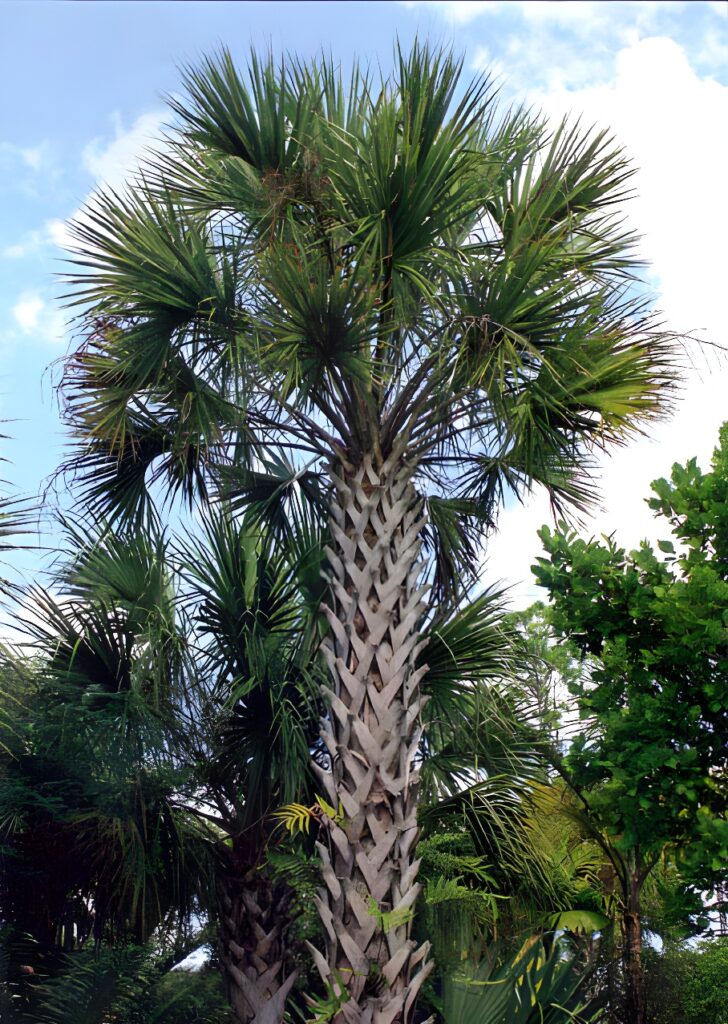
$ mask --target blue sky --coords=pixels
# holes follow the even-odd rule
[[[100,180],[117,184],[166,118],[163,96],[177,89],[177,67],[225,43],[242,64],[251,44],[308,55],[324,47],[346,64],[355,56],[388,69],[397,36],[405,46],[417,34],[463,53],[468,74],[489,66],[499,76],[505,97],[527,101],[558,117],[566,113],[612,127],[641,168],[631,219],[643,234],[643,252],[652,262],[650,282],[668,323],[725,345],[724,301],[728,220],[724,179],[728,162],[728,3],[453,2],[289,3],[50,3],[29,1],[0,4],[0,419],[12,419],[1,453],[12,461],[3,474],[22,492],[35,492],[61,458],[63,435],[51,388],[68,340],[58,296],[64,226]],[[724,365],[692,344],[686,362],[684,400],[675,418],[603,466],[604,508],[591,523],[594,532],[614,530],[629,545],[653,529],[642,501],[651,479],[668,471],[673,459],[708,458],[721,421],[728,416],[728,375]],[[541,497],[505,515],[501,537],[492,546],[490,572],[514,580],[525,579],[536,549],[535,530],[548,516]]]

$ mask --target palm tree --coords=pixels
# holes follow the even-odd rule
[[[190,771],[187,785],[178,792],[179,803],[214,827],[214,880],[207,907],[218,932],[218,955],[234,1020],[243,1024],[280,1024],[287,998],[298,975],[299,948],[291,933],[298,912],[297,893],[286,877],[267,868],[276,825],[271,813],[287,801],[313,800],[313,782],[309,765],[311,749],[316,746],[321,670],[317,665],[318,631],[312,621],[317,603],[305,601],[307,571],[321,562],[319,539],[299,527],[290,544],[273,546],[268,536],[248,520],[237,521],[225,510],[208,513],[201,538],[178,544],[175,560],[182,578],[182,608],[190,652],[188,688],[179,743]],[[320,573],[314,572],[314,588],[321,591]]]
[[[42,951],[71,950],[87,942],[144,941],[169,918],[188,915],[205,845],[195,821],[171,802],[179,772],[169,748],[167,723],[174,696],[179,648],[172,618],[170,583],[164,569],[163,544],[147,537],[121,541],[108,533],[91,544],[79,529],[71,529],[72,554],[54,574],[61,597],[39,588],[27,592],[14,620],[28,638],[24,654],[2,649],[0,694],[5,712],[0,722],[0,837],[7,851],[0,894],[4,919],[32,935]]]
[[[356,67],[347,86],[329,58],[309,63],[252,56],[246,79],[226,52],[184,72],[185,97],[170,101],[177,122],[142,174],[123,194],[101,190],[77,221],[71,301],[82,307],[77,327],[84,340],[67,362],[62,389],[77,445],[65,468],[80,481],[80,500],[128,523],[178,494],[193,504],[221,493],[244,505],[265,485],[323,505],[330,523],[327,661],[329,672],[322,729],[329,764],[318,773],[324,797],[340,813],[320,848],[324,886],[319,901],[327,949],[312,951],[322,976],[342,996],[337,1021],[410,1022],[427,971],[427,946],[411,939],[409,912],[417,898],[417,753],[425,703],[422,625],[433,602],[452,599],[474,574],[481,545],[506,495],[545,486],[555,507],[584,509],[593,497],[593,456],[663,411],[674,375],[671,337],[660,331],[633,286],[638,266],[619,210],[629,191],[630,165],[606,133],[548,123],[522,111],[497,112],[496,92],[483,76],[458,93],[462,62],[417,44],[408,55],[398,52],[393,78],[379,83]]]

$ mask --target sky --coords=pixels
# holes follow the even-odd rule
[[[662,534],[645,503],[651,481],[695,455],[706,468],[722,422],[728,418],[728,360],[717,347],[728,344],[724,307],[728,276],[728,188],[728,2],[423,2],[232,3],[0,1],[0,406],[1,454],[9,461],[0,474],[22,493],[38,493],[62,458],[64,435],[54,394],[62,357],[72,341],[61,299],[65,225],[101,181],[118,186],[168,118],[164,97],[178,89],[178,69],[225,44],[242,66],[252,45],[309,56],[324,49],[348,65],[354,57],[388,70],[397,38],[405,47],[416,37],[452,47],[463,56],[466,76],[488,68],[500,81],[504,102],[526,102],[557,119],[566,116],[611,129],[637,165],[636,197],[627,210],[650,268],[645,279],[667,326],[686,334],[682,395],[673,416],[604,461],[600,473],[602,505],[582,527],[587,536],[613,532],[626,548]],[[510,582],[516,606],[542,596],[531,582],[530,567],[541,548],[535,531],[551,518],[545,497],[538,494],[503,511],[499,534],[489,542],[484,576]]]

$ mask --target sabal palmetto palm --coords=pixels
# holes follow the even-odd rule
[[[544,485],[556,506],[585,507],[592,495],[591,456],[662,411],[673,374],[670,338],[659,331],[634,290],[633,238],[620,221],[620,204],[629,192],[630,166],[608,135],[563,125],[552,131],[537,115],[497,111],[495,90],[481,77],[457,96],[461,64],[417,44],[409,55],[398,54],[394,76],[380,85],[357,69],[345,85],[330,60],[280,62],[253,56],[245,79],[226,52],[185,73],[186,97],[172,100],[177,126],[126,193],[100,192],[77,222],[73,301],[83,306],[79,327],[85,340],[67,362],[63,393],[79,445],[68,466],[81,477],[83,500],[128,519],[143,514],[152,493],[204,499],[217,490],[243,500],[257,489],[274,452],[278,485],[285,459],[292,468],[286,486],[325,505],[330,519],[329,673],[323,734],[331,761],[320,782],[329,803],[344,810],[322,850],[324,888],[320,902],[328,950],[314,953],[322,976],[347,989],[338,1020],[408,1023],[427,968],[427,947],[414,948],[408,918],[417,894],[417,772],[414,767],[423,710],[420,625],[427,610],[427,580],[435,598],[449,595],[470,568],[505,493]]]
[[[0,713],[0,752],[10,754],[0,765],[0,833],[13,852],[0,885],[0,904],[6,917],[45,946],[148,938],[167,915],[186,917],[193,893],[219,931],[220,961],[235,1021],[277,1024],[295,976],[292,945],[287,942],[293,889],[261,869],[271,828],[270,810],[305,793],[318,716],[316,600],[304,602],[307,585],[321,592],[321,544],[299,524],[295,542],[273,549],[259,530],[224,513],[209,513],[200,539],[171,544],[152,526],[114,536],[102,522],[65,523],[69,536],[52,579],[57,596],[36,587],[14,611],[15,622],[24,629],[38,658],[0,659],[1,696],[14,714],[6,721]]]
[[[316,615],[317,602],[305,602],[307,568],[321,561],[320,545],[302,530],[296,534],[297,544],[273,547],[268,537],[248,521],[236,522],[227,510],[206,516],[203,538],[179,544],[176,561],[182,577],[185,632],[191,655],[187,697],[180,746],[191,771],[186,790],[180,790],[179,801],[216,827],[214,883],[208,910],[217,927],[219,956],[234,1021],[277,1024],[283,1017],[287,996],[297,977],[296,949],[289,932],[297,911],[293,886],[265,868],[275,823],[271,813],[287,801],[314,801],[309,751],[316,743],[321,668],[315,660],[319,637],[309,609]],[[315,589],[321,590],[320,574],[315,571]]]

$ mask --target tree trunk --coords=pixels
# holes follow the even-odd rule
[[[254,867],[244,872],[234,870],[234,857],[230,857],[227,869],[218,883],[218,899],[219,911],[218,940],[219,960],[235,1024],[280,1024],[283,1018],[286,999],[297,975],[292,962],[292,952],[287,942],[291,916],[291,904],[294,894],[290,887],[281,883],[275,883]]]
[[[619,967],[619,951],[616,938],[611,937],[607,951],[606,974],[606,984],[608,1024],[622,1024],[623,991]]]
[[[625,998],[626,1024],[645,1024],[646,1014],[644,983],[641,961],[641,950],[642,942],[638,880],[634,876],[631,880],[631,889],[628,907],[624,912],[622,921],[623,941],[623,961],[625,980]]]
[[[606,1024],[624,1024],[623,1017],[622,980],[620,970],[620,962],[623,946],[619,945],[623,937],[618,933],[616,918],[607,930],[602,931],[599,942],[601,959],[605,965],[606,977]],[[607,859],[599,869],[598,876],[610,904],[614,896],[617,882],[617,876],[613,863]],[[620,932],[623,931],[620,920]]]
[[[425,962],[430,943],[417,946],[410,936],[413,907],[421,886],[415,883],[419,864],[415,858],[418,773],[413,768],[421,735],[420,717],[424,702],[418,685],[426,669],[413,667],[423,645],[417,633],[425,608],[422,598],[427,588],[417,589],[423,510],[411,482],[412,470],[395,454],[383,463],[368,455],[354,472],[338,471],[332,474],[337,491],[330,518],[334,549],[327,552],[332,568],[333,608],[325,609],[332,633],[326,651],[332,683],[323,691],[331,711],[321,730],[331,759],[331,772],[319,772],[327,797],[344,818],[325,821],[325,843],[318,843],[324,884],[317,899],[326,937],[326,957],[311,947],[320,975],[343,1001],[333,1020],[340,1024],[411,1024],[416,996],[432,965]]]

